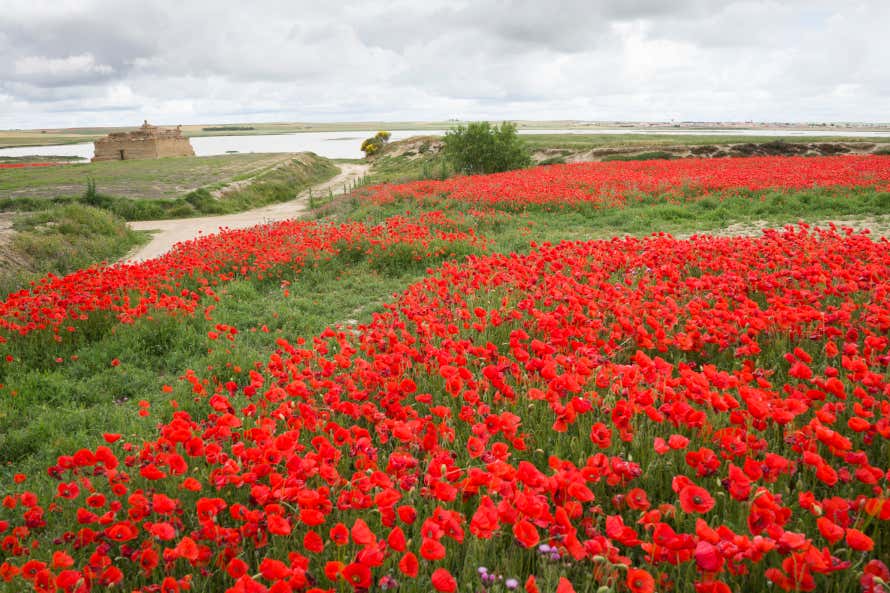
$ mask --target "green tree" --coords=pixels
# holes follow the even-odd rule
[[[525,144],[519,136],[515,124],[506,121],[497,126],[493,126],[487,121],[470,123],[466,126],[460,125],[448,131],[444,138],[444,155],[456,172],[468,174],[492,173],[527,167],[532,164],[531,156]]]

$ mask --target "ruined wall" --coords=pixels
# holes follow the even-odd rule
[[[148,159],[153,159],[158,158],[157,143],[153,140],[109,139],[102,141],[94,142],[95,151],[92,161]]]
[[[143,127],[134,132],[126,133],[113,133],[101,139],[95,141],[93,162],[115,160],[153,159],[167,157],[194,156],[194,151],[188,139],[182,136],[179,129],[167,130],[161,130],[146,123]]]
[[[183,137],[177,138],[160,138],[157,142],[157,158],[169,157],[192,156],[196,155],[188,139]]]

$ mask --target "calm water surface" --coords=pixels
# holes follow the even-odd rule
[[[328,158],[361,158],[363,154],[360,149],[362,141],[373,134],[367,131],[311,132],[269,135],[251,135],[196,137],[190,139],[197,156],[219,155],[234,152],[242,153],[297,152],[310,151]],[[834,130],[819,131],[811,130],[741,130],[737,129],[717,130],[654,130],[602,129],[591,130],[579,129],[551,129],[547,130],[521,130],[519,134],[628,134],[651,135],[689,135],[780,136],[890,137],[890,132],[878,131],[853,133]],[[71,156],[89,159],[93,157],[93,142],[73,144],[0,149],[0,156]],[[418,135],[443,135],[445,130],[425,130],[421,131],[393,131],[391,140],[399,140]]]

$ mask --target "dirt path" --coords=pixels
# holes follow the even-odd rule
[[[193,239],[201,235],[215,234],[221,227],[233,229],[244,228],[264,223],[296,218],[307,210],[310,192],[314,195],[326,195],[329,191],[336,195],[340,194],[356,180],[366,175],[369,166],[364,164],[340,164],[340,173],[331,179],[299,194],[294,200],[229,215],[150,221],[137,221],[129,223],[131,229],[143,231],[157,231],[149,243],[139,248],[125,259],[129,261],[142,261],[160,256],[168,251],[177,243]]]
[[[15,232],[12,228],[14,213],[0,213],[0,271],[14,268],[18,264],[20,264],[10,246]]]

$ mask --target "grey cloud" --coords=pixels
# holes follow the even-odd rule
[[[882,99],[890,89],[889,48],[873,41],[881,38],[890,10],[881,0],[852,0],[843,5],[829,0],[567,0],[545,3],[528,0],[477,0],[320,3],[307,1],[161,0],[78,0],[64,4],[0,0],[0,127],[19,127],[140,121],[143,114],[186,123],[261,117],[274,120],[401,119],[464,117],[541,117],[567,119],[889,119]]]

